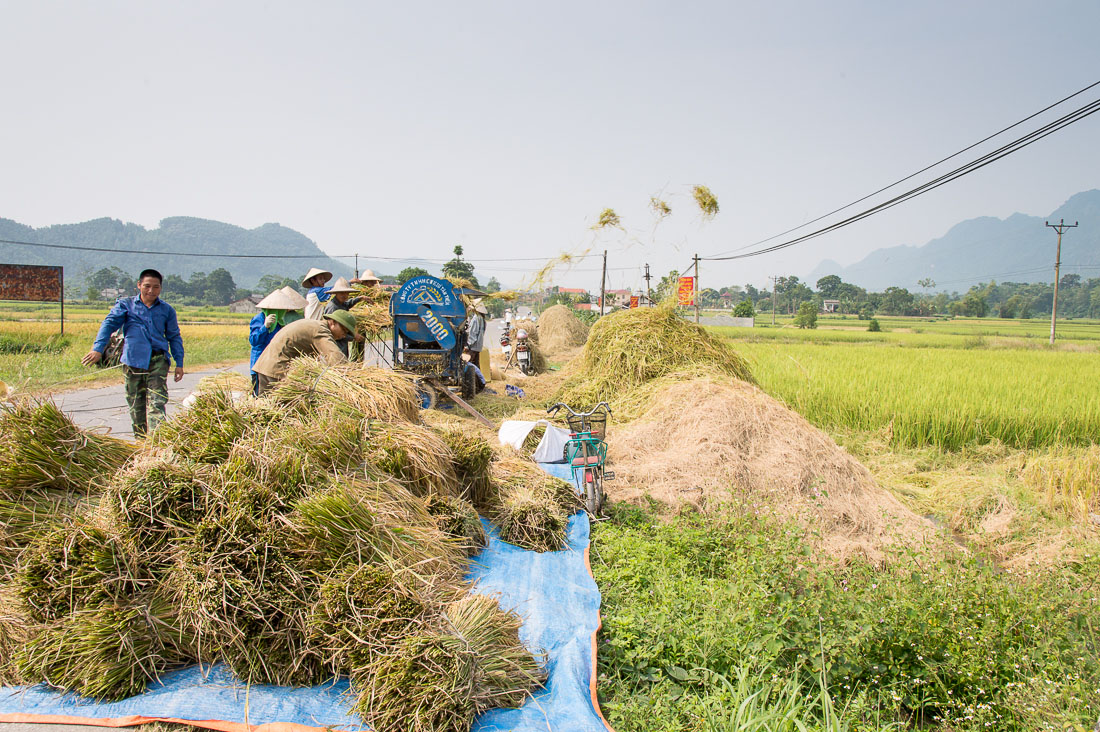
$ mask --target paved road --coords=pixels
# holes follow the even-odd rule
[[[53,396],[55,403],[79,425],[86,428],[107,428],[112,435],[126,439],[134,439],[122,382],[102,387],[64,392]],[[249,370],[247,361],[229,367],[214,369],[209,368],[186,372],[181,382],[174,382],[170,373],[168,381],[169,400],[167,411],[170,416],[179,408],[179,404],[194,388],[202,377],[226,371],[233,371],[248,376]]]

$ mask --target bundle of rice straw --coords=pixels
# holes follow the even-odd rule
[[[538,342],[547,352],[552,353],[584,345],[588,337],[589,327],[579,319],[571,308],[563,305],[554,305],[543,312],[537,323],[537,330]]]
[[[121,533],[131,541],[148,565],[166,564],[176,543],[193,529],[206,513],[213,468],[203,464],[172,460],[169,453],[148,453],[138,457],[111,482],[102,499],[109,514],[113,516]]]
[[[459,488],[459,482],[453,463],[452,449],[440,435],[426,427],[404,423],[388,423],[369,419],[366,423],[364,438],[365,453],[364,459],[367,464],[397,479],[419,496],[442,495],[455,495]]]
[[[196,385],[193,391],[195,393],[203,393],[213,391],[220,391],[229,393],[237,400],[252,393],[252,384],[248,377],[238,372],[230,370],[226,370],[203,377]]]
[[[19,675],[26,679],[43,680],[51,686],[100,701],[117,701],[140,693],[163,672],[186,663],[186,652],[181,649],[170,605],[161,600],[148,603],[128,604],[103,604],[80,609],[70,615],[52,622],[31,637],[19,651],[15,659]]]
[[[232,394],[219,388],[196,394],[191,408],[180,412],[160,424],[148,438],[148,444],[153,447],[170,449],[180,456],[197,462],[218,463],[225,460],[234,442],[243,435],[249,424],[245,416],[236,408]]]
[[[449,448],[453,467],[458,479],[459,494],[479,510],[486,510],[493,502],[493,486],[491,478],[490,467],[494,457],[494,450],[478,428],[463,421],[452,421],[438,426],[434,429]]]
[[[79,492],[95,491],[105,478],[119,468],[134,453],[134,447],[125,441],[80,429],[52,401],[20,400],[0,404],[0,471],[0,496],[20,496],[24,491],[50,489]]]
[[[376,339],[385,331],[392,328],[393,321],[389,311],[390,292],[381,288],[357,284],[352,286],[354,291],[352,297],[358,299],[357,303],[353,305],[350,311],[356,318],[357,332],[370,340]]]
[[[469,502],[457,497],[436,495],[427,497],[426,503],[429,513],[435,518],[438,528],[447,536],[458,541],[468,555],[476,554],[487,545],[488,538],[475,507]]]
[[[502,611],[494,598],[480,596],[470,596],[446,606],[441,627],[408,637],[395,648],[378,658],[368,667],[353,673],[353,684],[359,689],[356,709],[378,731],[399,730],[410,732],[465,731],[471,728],[475,716],[491,708],[519,706],[545,678],[539,659],[524,647],[517,636],[521,620],[514,614]]]
[[[0,686],[23,684],[23,680],[14,661],[16,655],[27,643],[31,635],[31,623],[18,597],[14,586],[4,582],[0,587]]]
[[[364,564],[346,562],[338,565],[321,584],[318,601],[314,606],[310,620],[312,631],[328,654],[327,662],[335,669],[356,669],[368,665],[372,658],[398,643],[405,637],[426,628],[434,611],[431,604],[416,588],[417,583],[408,581],[407,573],[396,573],[381,564]]]
[[[119,536],[91,524],[87,517],[80,517],[72,523],[60,526],[39,536],[26,548],[12,581],[31,619],[37,622],[50,621],[62,618],[76,610],[106,602],[124,602],[148,584],[136,556]]]
[[[389,369],[362,367],[352,364],[328,365],[316,358],[298,358],[292,362],[285,378],[271,390],[271,399],[299,413],[307,413],[323,405],[362,417],[382,420],[415,422],[419,420],[419,399],[411,380]]]
[[[78,499],[71,494],[57,491],[29,492],[14,501],[0,499],[0,582],[12,574],[23,551],[41,534],[52,530],[66,520],[76,508]]]
[[[494,481],[499,487],[499,505],[493,513],[502,539],[526,549],[540,552],[561,550],[566,542],[569,518],[581,505],[572,485],[548,474],[527,459],[508,455],[499,457],[493,466]]]
[[[708,365],[733,378],[752,383],[753,379],[746,361],[727,345],[701,328],[682,319],[670,304],[657,307],[623,310],[603,317],[593,325],[581,356],[570,364],[572,376],[559,396],[559,400],[583,408],[604,400],[613,401],[619,394],[653,379],[672,372],[701,365]]]

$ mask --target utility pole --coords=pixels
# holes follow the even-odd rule
[[[769,278],[772,280],[773,284],[771,300],[772,300],[772,327],[775,327],[776,323],[775,315],[776,309],[776,285],[778,277],[777,276],[773,276]]]
[[[606,248],[603,253],[603,264],[601,282],[600,309],[600,316],[604,316],[604,311],[606,287],[607,252]]]
[[[359,256],[356,252],[355,257],[354,277],[358,280],[359,275],[358,260],[358,256]]]
[[[695,323],[698,324],[700,320],[700,310],[699,297],[700,293],[699,280],[699,263],[700,259],[696,253],[693,258],[695,271],[694,283],[694,295],[693,299],[695,304]]]
[[[652,300],[650,284],[651,277],[650,272],[649,264],[647,262],[645,265],[645,273],[644,278],[646,282],[646,294],[647,304],[652,304]]]
[[[1050,335],[1050,345],[1054,346],[1055,340],[1056,321],[1060,272],[1060,252],[1062,237],[1065,229],[1078,227],[1078,221],[1071,225],[1066,225],[1063,218],[1057,225],[1052,225],[1045,221],[1045,226],[1055,229],[1058,235],[1057,242],[1055,270],[1054,288],[1052,306],[1052,315]]]

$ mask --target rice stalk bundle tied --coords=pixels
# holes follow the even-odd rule
[[[391,292],[380,287],[361,284],[357,284],[352,285],[353,292],[351,297],[370,304],[375,305],[380,304],[387,307],[392,296]]]
[[[136,557],[119,536],[92,525],[80,517],[75,522],[42,534],[24,551],[12,580],[32,619],[39,622],[59,619],[81,608],[111,601],[122,602],[150,583]]]
[[[272,389],[271,396],[275,401],[298,412],[307,414],[323,406],[361,417],[390,421],[419,422],[419,401],[415,388],[409,379],[389,369],[365,368],[352,364],[328,365],[316,358],[298,358],[292,362],[285,378]]]
[[[545,675],[537,659],[521,643],[518,636],[520,621],[515,614],[502,611],[493,597],[471,596],[451,603],[445,608],[440,628],[407,638],[366,669],[353,673],[352,680],[358,691],[356,710],[379,732],[394,730],[422,732],[441,730],[465,732],[471,728],[475,716],[494,707],[518,706],[544,681]]]
[[[163,602],[148,604],[107,604],[87,607],[48,624],[27,643],[16,656],[16,663],[22,678],[43,680],[50,686],[101,701],[116,701],[142,693],[150,682],[157,680],[163,671],[186,664],[187,658],[177,647],[170,607]]]
[[[15,662],[16,655],[27,643],[33,634],[32,629],[33,624],[13,585],[9,583],[0,583],[0,686],[21,684],[24,680]]]
[[[438,530],[423,501],[395,483],[386,481],[348,480],[313,494],[299,502],[289,520],[293,531],[308,550],[317,554],[330,567],[349,562],[358,564],[371,563],[404,568],[426,587],[458,583],[464,570],[464,554],[459,544]]]
[[[369,668],[360,670],[351,677],[357,692],[355,711],[378,732],[469,732],[477,710],[473,699],[478,669],[477,659],[463,638],[450,633],[432,632],[407,637],[394,649],[378,658]]]
[[[213,468],[204,464],[173,460],[170,454],[154,454],[138,458],[109,485],[103,499],[123,534],[131,541],[150,567],[167,564],[174,545],[181,537],[186,536],[205,515]]]
[[[296,442],[294,425],[290,424],[285,429],[246,437],[234,444],[228,458],[215,472],[211,485],[211,508],[227,513],[258,516],[289,512],[297,500],[328,485],[333,477],[334,465],[313,459],[313,450],[302,449],[317,447],[313,444]]]
[[[203,661],[222,661],[240,678],[248,682],[284,685],[310,685],[323,682],[333,674],[324,663],[322,651],[310,642],[308,619],[316,598],[316,578],[308,569],[309,563],[286,530],[276,522],[263,522],[244,515],[203,520],[179,550],[176,563],[165,576],[163,588],[179,609],[179,629],[193,640],[196,656]]]
[[[235,407],[231,394],[221,389],[197,394],[194,404],[188,409],[161,423],[149,438],[149,445],[156,447],[169,448],[179,456],[199,462],[220,463],[226,459],[234,442],[243,435],[248,425],[246,417]]]
[[[463,422],[453,422],[438,425],[435,429],[449,449],[453,467],[458,479],[459,495],[480,510],[487,510],[493,504],[493,487],[490,470],[494,457],[493,448],[477,428]]]
[[[519,707],[533,691],[545,682],[547,675],[543,667],[544,658],[532,654],[522,643],[519,636],[522,620],[516,613],[503,610],[495,598],[483,595],[469,595],[447,605],[444,609],[446,620],[455,633],[465,639],[477,657],[480,671],[473,701],[478,713],[497,707]]]
[[[458,488],[458,480],[452,463],[451,452],[445,441],[429,428],[405,423],[388,423],[369,419],[365,424],[364,445],[365,452],[364,460],[368,465],[396,479],[418,496],[441,495],[454,495]]]
[[[118,439],[80,429],[53,402],[24,399],[0,404],[0,432],[4,443],[0,452],[0,496],[16,497],[29,490],[55,490],[77,492],[91,492],[99,487],[104,478],[120,468],[136,449],[130,444]]]
[[[537,333],[540,344],[550,353],[576,347],[583,346],[587,339],[589,332],[589,327],[579,319],[571,308],[563,305],[554,305],[543,312],[537,323]]]
[[[71,494],[57,491],[30,492],[16,501],[0,500],[0,581],[12,574],[22,553],[40,535],[54,529],[72,516],[78,504]]]
[[[510,454],[501,450],[492,468],[493,479],[498,485],[503,495],[518,489],[528,489],[542,496],[570,515],[584,508],[573,483],[548,474],[532,461],[514,453]]]
[[[427,509],[434,518],[440,531],[447,536],[458,541],[468,555],[474,555],[486,546],[488,539],[477,511],[472,504],[460,498],[451,496],[430,496],[426,500]]]
[[[413,587],[409,586],[400,576],[382,565],[346,563],[337,567],[320,585],[318,602],[313,606],[310,624],[318,644],[325,649],[326,660],[338,673],[345,674],[368,665],[378,656],[408,636],[425,629],[432,616],[432,605]]]
[[[702,365],[709,366],[733,378],[753,383],[748,363],[725,343],[680,317],[671,304],[657,307],[623,310],[601,318],[592,327],[581,355],[572,365],[574,372],[558,398],[576,408],[584,408],[603,400],[613,401],[621,394],[648,381],[673,372]]]
[[[503,540],[529,550],[539,552],[562,550],[566,542],[569,516],[549,494],[522,486],[503,492],[500,507],[495,518]]]
[[[370,340],[378,339],[386,331],[393,327],[393,318],[390,313],[388,302],[359,302],[350,309],[351,314],[356,317],[356,329],[359,334]]]

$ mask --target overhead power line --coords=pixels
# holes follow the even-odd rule
[[[726,261],[756,256],[786,248],[851,224],[911,199],[988,165],[1100,110],[1100,100],[1095,100],[1087,104],[951,171],[884,202],[833,224],[790,240],[755,251],[725,256],[715,255],[703,258],[712,261]],[[1048,107],[944,159],[875,192],[800,226],[756,243],[730,251],[735,252],[766,242],[852,206],[917,175],[978,145],[1100,84],[1096,82]]]

